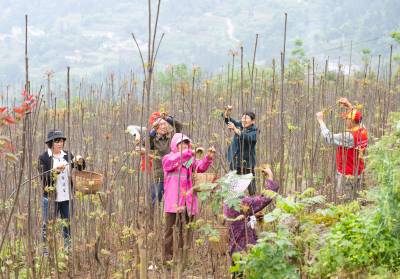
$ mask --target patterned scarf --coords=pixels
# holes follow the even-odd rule
[[[228,190],[228,193],[224,201],[226,203],[230,200],[238,198],[244,196],[244,193],[250,184],[253,178],[253,174],[251,173],[243,175],[240,175],[236,174],[236,171],[231,171],[225,176],[227,181],[229,182],[230,186]]]

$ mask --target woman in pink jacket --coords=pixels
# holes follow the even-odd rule
[[[178,247],[183,249],[184,239],[183,235],[185,224],[189,223],[198,212],[198,205],[197,194],[192,191],[192,173],[195,171],[199,173],[205,172],[211,164],[215,153],[215,148],[209,148],[207,156],[200,160],[195,160],[195,153],[191,148],[191,140],[185,135],[181,133],[176,133],[172,138],[170,147],[171,152],[163,157],[162,163],[164,172],[164,195],[165,201],[164,206],[164,210],[166,217],[166,221],[164,251],[164,261],[168,261],[172,260],[173,254],[173,227],[176,223],[178,227],[179,240]]]

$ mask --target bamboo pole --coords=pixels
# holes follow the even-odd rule
[[[281,82],[280,93],[281,97],[280,104],[280,137],[281,141],[280,148],[280,165],[279,182],[281,186],[280,191],[285,194],[286,188],[284,181],[284,173],[285,151],[285,136],[284,131],[285,123],[284,110],[285,108],[284,103],[285,95],[284,97],[285,64],[286,41],[287,23],[287,13],[285,13],[284,33],[283,50],[281,54]]]

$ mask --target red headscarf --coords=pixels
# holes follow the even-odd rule
[[[156,120],[160,118],[161,117],[161,113],[159,112],[153,112],[150,117],[149,120],[149,125],[152,126]],[[144,173],[146,170],[146,166],[145,155],[142,155],[141,158],[141,169]],[[153,162],[152,158],[149,158],[149,165],[151,171],[153,163]]]
[[[349,111],[344,113],[343,117],[346,119],[349,119],[355,122],[356,123],[360,123],[362,119],[362,115],[361,111],[356,109],[353,109]]]
[[[150,117],[149,119],[149,123],[151,127],[155,121],[161,117],[161,113],[159,112],[153,112]]]

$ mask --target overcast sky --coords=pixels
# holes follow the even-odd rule
[[[147,36],[147,1],[143,0],[52,0],[0,0],[0,84],[11,83],[22,80],[24,69],[24,15],[29,14],[29,49],[30,71],[33,78],[42,79],[45,72],[50,70],[63,75],[67,66],[71,66],[73,73],[77,75],[95,75],[111,72],[126,72],[130,69],[140,69],[139,56],[131,36],[131,32],[135,33],[145,55]],[[333,63],[340,55],[348,57],[350,38],[358,35],[353,28],[346,28],[348,34],[332,33],[333,42],[329,42],[320,35],[330,27],[326,17],[333,16],[335,11],[323,11],[325,1],[287,0],[163,0],[159,25],[159,33],[165,33],[165,38],[161,47],[158,61],[161,69],[169,64],[185,63],[198,65],[211,71],[216,71],[230,61],[229,50],[238,50],[240,45],[244,45],[246,58],[250,60],[253,49],[255,34],[260,33],[258,54],[256,60],[259,65],[270,65],[273,57],[278,59],[282,48],[284,11],[289,13],[287,48],[292,46],[295,39],[300,37],[305,43],[304,48],[309,51],[309,55],[329,56]],[[381,34],[372,33],[365,38],[367,46],[371,48],[381,47],[376,43],[389,32]],[[361,42],[358,47],[355,43],[354,49],[359,52],[365,43]],[[354,8],[354,14],[364,14]],[[334,24],[340,27],[340,23],[332,19]],[[321,31],[321,21],[325,24]]]

